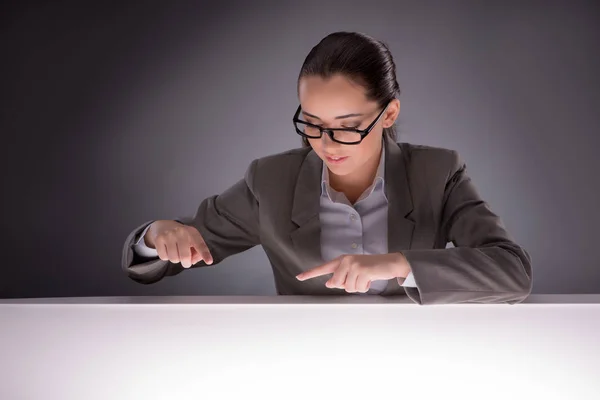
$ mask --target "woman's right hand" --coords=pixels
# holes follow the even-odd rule
[[[156,249],[160,259],[174,263],[180,263],[184,268],[188,268],[200,261],[204,260],[208,264],[212,264],[213,260],[212,256],[204,240],[198,230],[192,226],[184,225],[176,221],[170,220],[159,220],[152,223],[144,238],[146,245]]]

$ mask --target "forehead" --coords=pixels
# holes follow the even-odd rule
[[[363,112],[370,102],[367,100],[365,88],[341,75],[335,75],[329,78],[325,78],[318,76],[305,76],[300,79],[298,89],[299,99],[303,110],[318,116],[323,119],[328,118],[333,118],[338,115],[360,112]]]

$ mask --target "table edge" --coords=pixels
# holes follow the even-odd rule
[[[217,304],[232,304],[236,305],[253,304],[259,305],[284,304],[411,304],[418,305],[405,296],[390,297],[374,296],[280,296],[274,295],[272,296],[117,296],[95,297],[65,297],[0,299],[0,305],[7,304]],[[520,304],[600,304],[600,294],[532,294]]]

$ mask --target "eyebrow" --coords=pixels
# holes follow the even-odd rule
[[[333,119],[342,119],[359,116],[363,116],[365,114],[359,113],[353,113],[344,115],[338,116],[337,116]],[[310,117],[321,120],[320,119],[320,118],[303,110],[302,109],[302,113]]]

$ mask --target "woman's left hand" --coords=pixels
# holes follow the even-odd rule
[[[395,278],[405,278],[410,272],[410,265],[402,253],[390,253],[388,254],[366,255],[343,255],[328,262],[297,275],[297,279],[302,281],[324,275],[333,273],[333,275],[326,283],[326,287],[344,289],[349,293],[359,292],[364,293],[369,290],[371,282],[377,280],[387,280]]]

